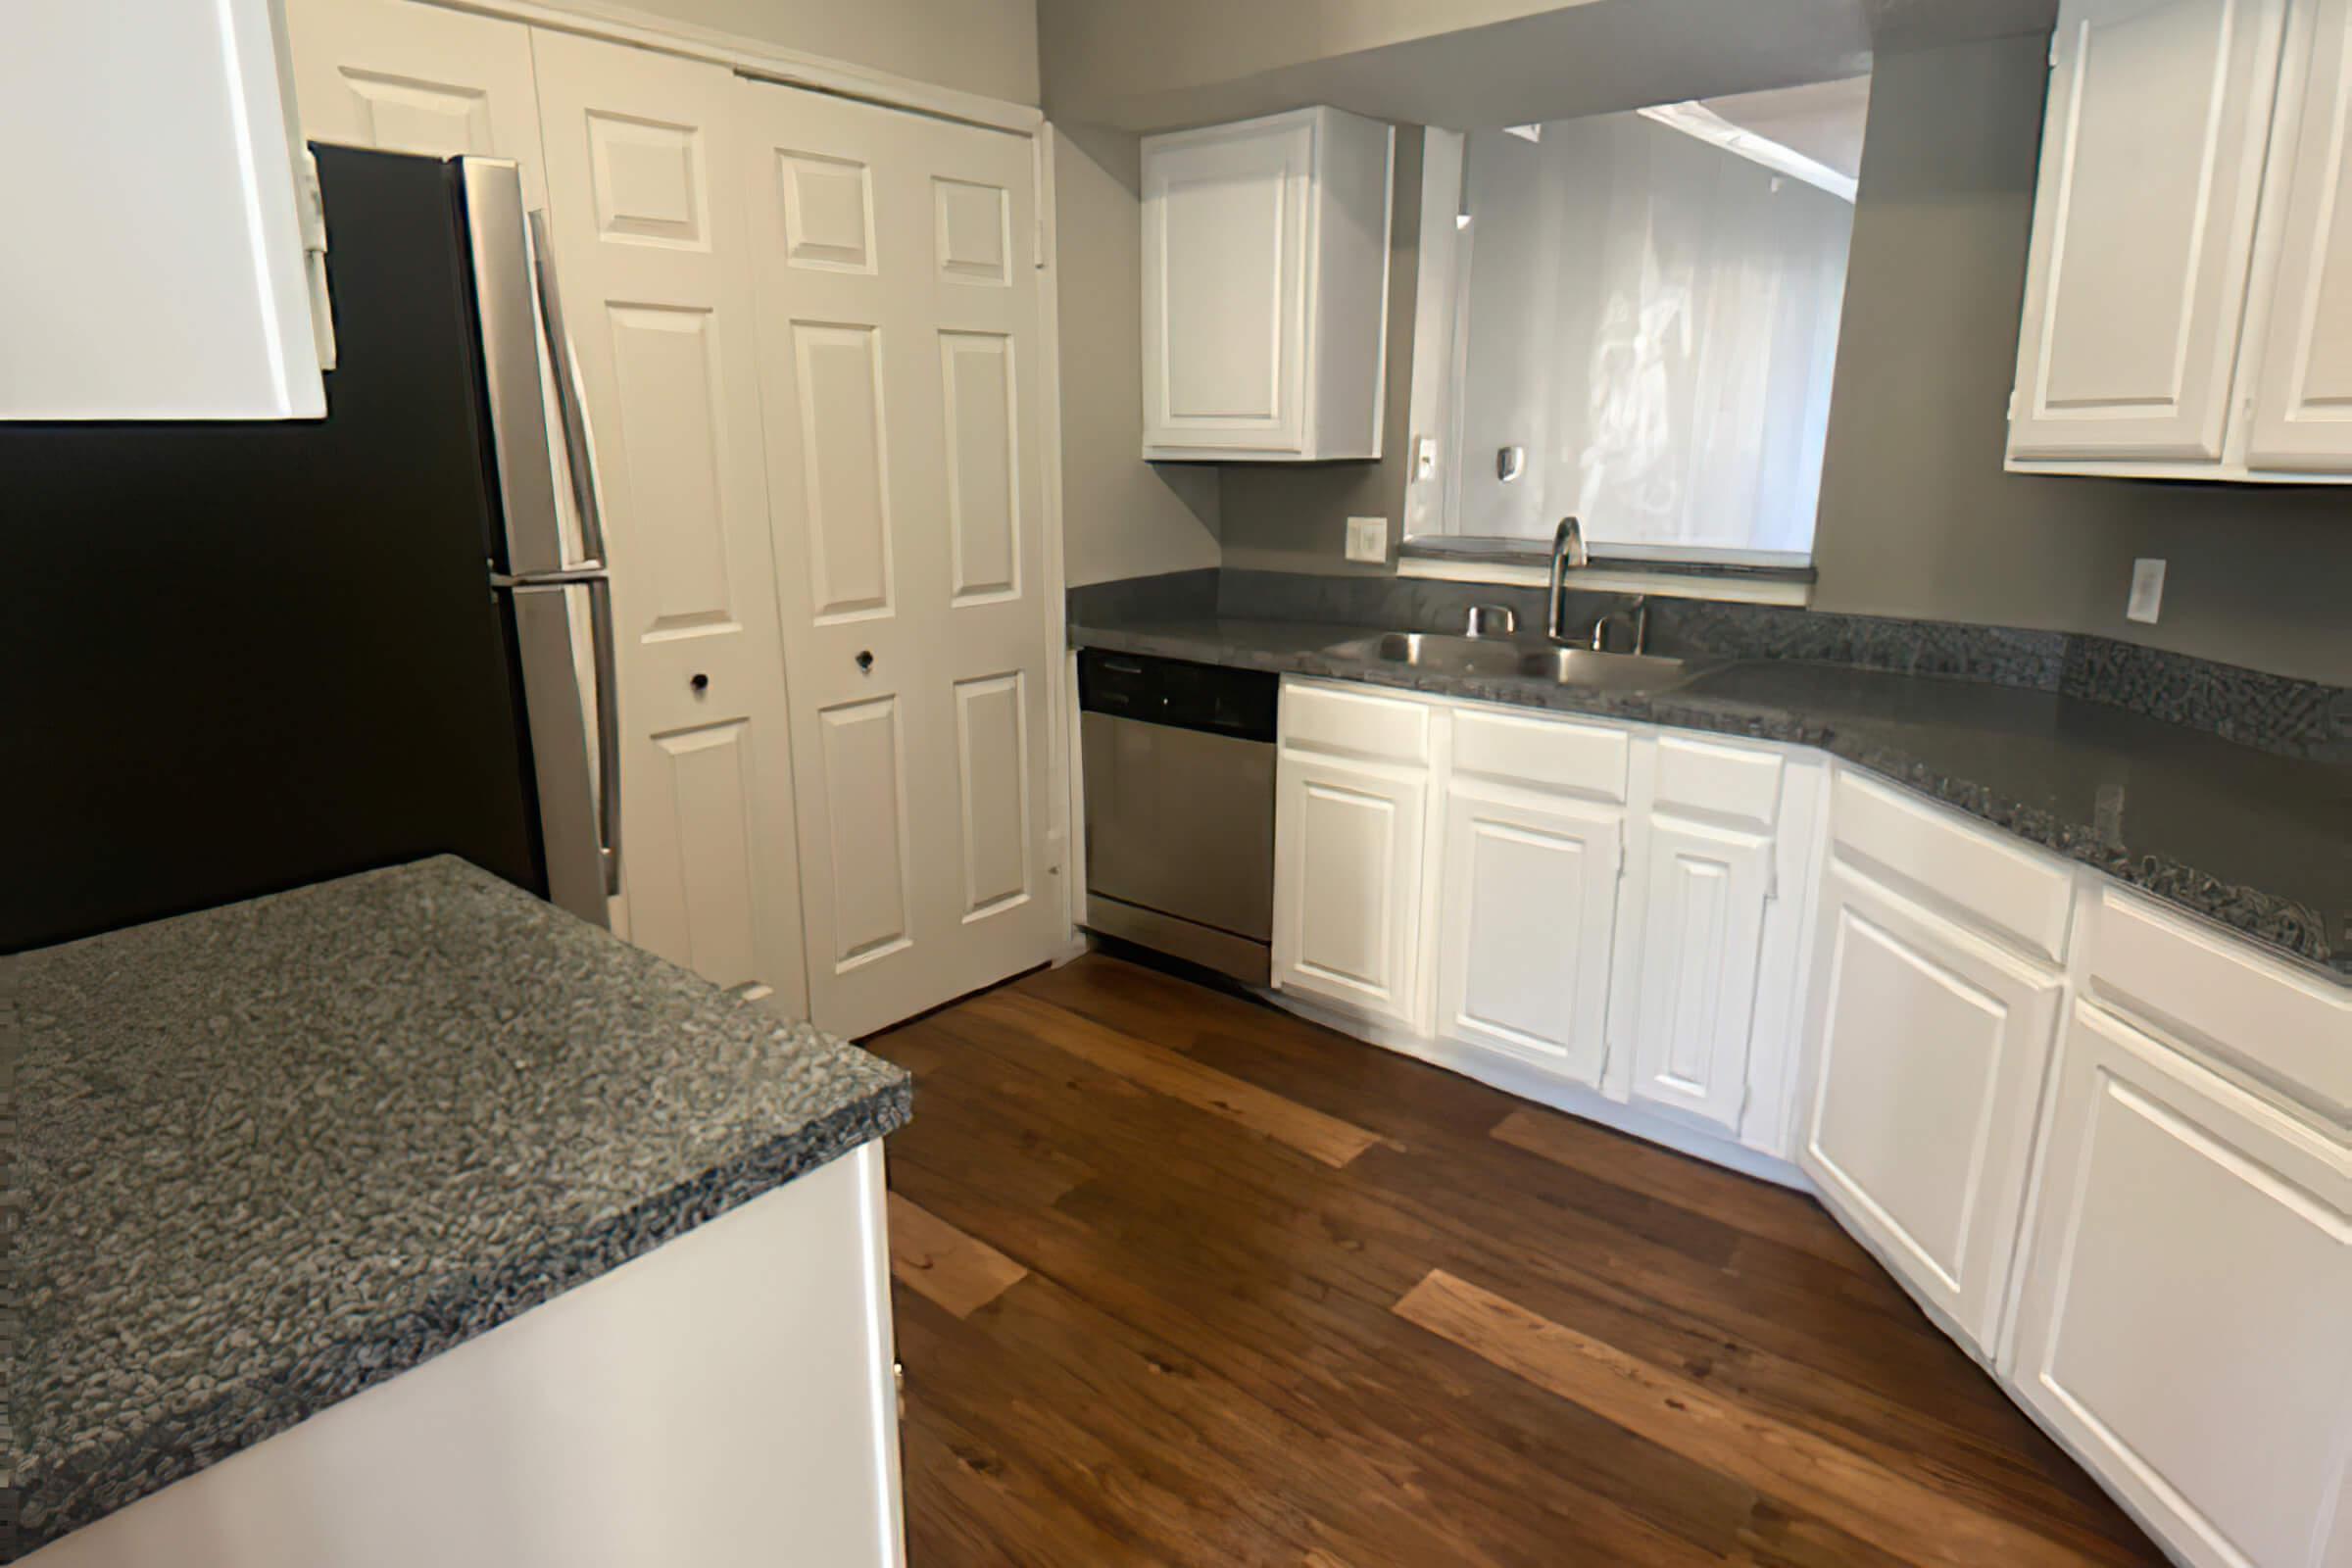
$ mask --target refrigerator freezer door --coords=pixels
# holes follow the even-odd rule
[[[543,375],[542,327],[518,171],[510,161],[468,158],[458,161],[472,267],[482,363],[504,525],[507,572],[518,578],[560,571],[580,564],[567,560]]]
[[[610,615],[597,616],[595,605],[606,596],[604,582],[514,583],[511,590],[551,903],[600,926],[610,924],[607,901],[611,889],[601,812],[612,804],[613,780],[609,776],[600,781],[592,767],[587,709],[574,655],[576,612],[585,602],[602,634]],[[610,720],[598,722],[600,742],[613,733]],[[600,671],[600,684],[609,690],[611,681]]]

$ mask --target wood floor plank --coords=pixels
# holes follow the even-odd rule
[[[2036,1534],[1984,1515],[1893,1474],[1837,1444],[1739,1407],[1694,1381],[1679,1377],[1527,1310],[1513,1301],[1443,1271],[1434,1271],[1396,1303],[1398,1315],[1630,1431],[1782,1496],[1909,1560],[1961,1567],[1995,1562],[2026,1567],[2079,1563],[2080,1556]]]
[[[1521,1102],[1262,1005],[1093,956],[875,1038],[873,1049],[920,1067],[914,1120],[889,1143],[892,1192],[1026,1275],[962,1318],[906,1280],[894,1287],[907,1376],[906,1472],[909,1561],[933,1564],[1270,1563],[1330,1568],[1738,1563],[1773,1568],[1889,1568],[1952,1560],[1896,1535],[1890,1522],[1781,1456],[1833,1449],[1907,1503],[1922,1494],[1978,1529],[1979,1561],[2160,1563],[2143,1537],[1881,1273],[1824,1253],[1767,1204],[1772,1189],[1603,1133],[1560,1161],[1495,1133]],[[1619,1354],[1656,1390],[1694,1388],[1744,1442],[1773,1438],[1771,1466],[1724,1464],[1689,1413],[1651,1402],[1651,1427],[1637,1431],[1416,1323],[1396,1308],[1436,1271],[1466,1281]],[[1266,1125],[1284,1104],[1365,1136],[1344,1161],[1318,1157]],[[1169,1057],[1206,1074],[1229,1109],[1174,1090]]]
[[[1490,1130],[1492,1138],[1585,1174],[1642,1190],[1721,1217],[1746,1231],[1866,1276],[1878,1271],[1868,1252],[1838,1227],[1828,1214],[1803,1196],[1708,1168],[1690,1158],[1542,1107],[1524,1105],[1509,1112]]]
[[[1152,1090],[1238,1123],[1334,1167],[1344,1166],[1380,1141],[1376,1134],[1192,1061],[1180,1054],[1119,1033],[1015,991],[995,993],[967,1004],[976,1015],[1002,1017],[1034,1030],[1040,1040]]]
[[[967,1317],[1027,1276],[1025,1267],[893,1192],[889,1193],[887,1206],[892,1275],[958,1318]]]

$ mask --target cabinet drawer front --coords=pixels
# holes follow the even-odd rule
[[[1378,696],[1353,689],[1293,682],[1284,685],[1279,722],[1282,744],[1288,749],[1408,763],[1428,762],[1433,710],[1427,704]]]
[[[1654,799],[1659,807],[1769,831],[1778,819],[1784,762],[1776,754],[1668,736],[1657,741]]]
[[[2103,1003],[2150,1023],[2278,1085],[2339,1121],[2352,1117],[2352,991],[2266,958],[2227,936],[2167,915],[2127,893],[2103,890],[2087,931],[2089,991]]]
[[[2342,1564],[2352,1523],[2335,1505],[2343,1485],[2345,1397],[2352,1385],[2352,1344],[2343,1309],[2352,1298],[2352,1154],[2130,1025],[2079,1004],[2061,1050],[2014,1345],[2007,1358],[2011,1384],[2188,1563],[2223,1565]]]
[[[1453,768],[1456,773],[1477,775],[1552,793],[1584,796],[1612,803],[1625,801],[1631,739],[1630,732],[1573,721],[1457,709],[1453,718]]]
[[[2070,925],[2073,879],[2067,868],[2025,852],[1988,830],[1973,827],[1940,808],[1840,769],[1833,800],[1832,835],[1838,850],[1947,905],[1984,923],[1999,936],[2051,962],[2063,962]]]

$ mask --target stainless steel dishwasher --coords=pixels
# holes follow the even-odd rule
[[[1272,674],[1086,649],[1079,659],[1088,927],[1259,985],[1270,980],[1276,718],[1280,679]]]

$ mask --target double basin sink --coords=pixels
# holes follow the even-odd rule
[[[1636,654],[1615,654],[1544,642],[1419,632],[1391,632],[1345,641],[1324,650],[1332,658],[1403,665],[1443,675],[1533,678],[1592,691],[1634,693],[1662,691],[1681,686],[1704,671],[1681,659]]]

